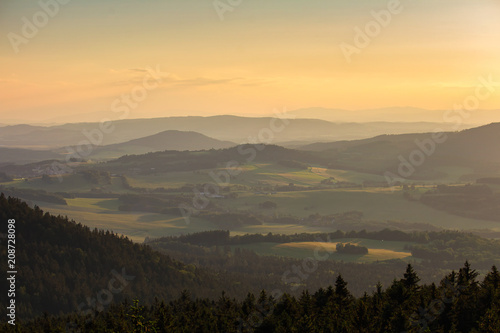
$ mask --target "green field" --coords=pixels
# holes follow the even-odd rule
[[[67,206],[37,202],[35,203],[44,210],[56,215],[68,216],[69,218],[93,228],[113,230],[113,231],[127,236],[136,242],[140,242],[144,241],[145,237],[158,237],[176,235],[199,232],[209,230],[221,229],[208,221],[192,216],[187,220],[181,217],[168,215],[142,212],[126,212],[118,211],[119,200],[113,199],[75,198],[77,199],[67,199]],[[318,232],[331,231],[324,228],[303,226],[299,225],[290,225],[270,224],[257,226],[251,225],[233,229],[231,234],[263,233],[276,233],[287,234],[311,232]]]
[[[237,199],[216,201],[224,207],[244,211],[256,211],[265,214],[290,215],[300,217],[306,217],[317,212],[324,215],[353,211],[363,211],[365,220],[374,220],[383,221],[392,220],[421,223],[428,223],[438,227],[453,229],[470,229],[487,228],[496,229],[500,228],[500,223],[472,219],[449,214],[424,205],[417,201],[411,201],[404,199],[400,190],[392,192],[389,188],[370,188],[366,189],[338,189],[307,191],[283,192],[275,194],[267,194],[241,193]],[[277,203],[277,210],[268,210],[259,208],[259,203],[270,201]]]
[[[310,257],[318,259],[327,257],[330,260],[334,260],[348,262],[357,262],[368,263],[396,259],[413,260],[409,251],[404,249],[405,244],[411,245],[411,242],[382,241],[362,239],[338,239],[331,242],[305,242],[285,243],[281,244],[275,243],[259,243],[239,245],[232,246],[232,248],[239,248],[251,250],[261,255],[270,255],[303,259]],[[370,251],[365,255],[357,255],[341,254],[336,252],[335,246],[338,242],[355,244],[367,247]]]
[[[499,223],[456,216],[429,207],[418,202],[405,199],[400,188],[336,188],[320,185],[321,181],[332,177],[337,181],[352,182],[360,184],[366,181],[383,181],[384,177],[351,171],[326,169],[317,167],[299,170],[273,164],[254,164],[241,166],[241,173],[228,179],[227,185],[242,185],[231,190],[237,194],[237,198],[210,199],[221,209],[229,211],[249,212],[272,216],[293,216],[299,218],[304,218],[316,213],[323,215],[339,214],[351,211],[358,211],[364,213],[363,220],[367,222],[376,221],[383,223],[387,221],[397,221],[403,223],[426,223],[438,227],[457,230],[462,229],[488,229],[500,231]],[[54,214],[66,215],[93,228],[109,229],[128,236],[136,241],[143,241],[145,237],[157,237],[182,234],[217,229],[217,226],[205,220],[192,216],[189,222],[177,216],[138,212],[127,212],[118,210],[120,203],[118,199],[95,199],[77,198],[67,200],[69,206],[65,206],[36,202],[40,207]],[[41,189],[51,192],[61,192],[80,193],[88,193],[97,190],[107,193],[121,194],[134,192],[123,187],[120,177],[112,177],[112,184],[92,184],[79,174],[65,176],[61,183],[54,176],[52,183],[48,184],[39,178],[34,178],[27,181],[17,180],[3,185],[27,189]],[[130,186],[151,189],[159,187],[174,188],[189,184],[215,183],[207,169],[193,172],[175,172],[146,175],[127,174]],[[264,225],[249,225],[231,229],[232,234],[259,233],[280,233],[287,234],[307,232],[326,232],[335,231],[333,227],[295,224],[291,225],[266,224]],[[322,189],[280,192],[259,189],[268,186],[286,186],[291,183],[302,188],[313,187]],[[277,204],[277,209],[263,209],[258,205],[266,201],[271,201]],[[431,186],[417,185],[412,194],[418,195],[428,190]],[[456,175],[469,171],[463,168],[454,168]],[[194,197],[193,193],[186,194]],[[213,170],[219,172],[224,170]]]
[[[220,185],[235,185],[256,186],[264,184],[275,186],[279,185],[282,186],[292,183],[303,186],[318,186],[322,180],[333,177],[338,181],[361,183],[366,180],[371,181],[386,181],[383,176],[361,173],[353,171],[338,170],[334,170],[317,167],[311,167],[305,170],[293,169],[274,164],[256,164],[250,165],[239,166],[239,174],[229,177],[229,183],[223,183]],[[131,185],[137,187],[151,188],[158,187],[178,187],[188,183],[194,184],[211,183],[218,182],[210,176],[210,170],[204,170],[192,172],[176,172],[148,175],[135,175],[127,176]],[[218,169],[213,171],[216,175],[220,172],[226,173],[224,169]]]
[[[17,179],[11,182],[1,184],[10,187],[14,187],[22,189],[29,189],[44,190],[50,192],[65,192],[76,193],[89,192],[93,189],[99,189],[106,192],[121,193],[128,191],[123,188],[121,179],[118,177],[111,177],[111,184],[94,184],[88,181],[80,174],[73,174],[62,177],[62,181],[59,181],[56,176],[51,177],[52,181],[50,184],[43,181],[40,177],[27,180]]]
[[[67,199],[68,206],[42,203],[37,203],[42,209],[56,215],[66,216],[92,228],[105,229],[112,230],[117,233],[125,235],[137,242],[142,242],[147,237],[157,237],[204,231],[217,229],[214,225],[207,221],[199,219],[195,217],[190,218],[189,223],[181,217],[159,214],[135,212],[121,212],[117,210],[118,206],[118,199],[100,199],[78,198],[76,199]]]

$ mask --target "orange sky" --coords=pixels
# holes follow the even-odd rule
[[[401,1],[397,13],[392,13],[385,27],[375,22],[371,12],[387,11],[390,1],[355,1],[244,0],[219,16],[211,1],[191,1],[183,0],[161,1],[149,0],[71,1],[63,6],[55,0],[43,0],[42,3],[58,3],[48,9],[52,15],[47,15],[37,2],[10,1],[0,3],[0,30],[4,37],[0,42],[0,120],[49,121],[68,115],[110,113],[114,102],[122,96],[140,90],[149,74],[146,68],[160,68],[161,73],[155,84],[131,111],[130,117],[152,117],[184,114],[199,115],[225,114],[258,115],[270,114],[274,108],[292,109],[313,107],[360,109],[394,106],[410,106],[431,109],[449,109],[474,92],[479,77],[492,77],[495,82],[500,82],[500,2],[491,0],[447,0]],[[348,62],[339,45],[355,45],[355,27],[363,29],[376,23],[379,28]],[[480,109],[500,109],[500,83],[495,83],[496,90],[480,104]],[[33,36],[26,36],[26,22],[34,23],[36,19],[40,26]]]

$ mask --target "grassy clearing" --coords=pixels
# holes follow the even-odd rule
[[[125,235],[137,242],[143,242],[145,237],[158,237],[198,232],[209,230],[217,230],[218,228],[209,222],[195,217],[191,217],[188,223],[185,219],[181,217],[159,214],[136,212],[121,212],[116,210],[119,202],[115,199],[96,199],[78,198],[68,200],[68,206],[57,205],[44,203],[36,203],[44,210],[56,215],[62,215],[93,228],[112,230],[117,233]]]
[[[256,212],[260,214],[305,217],[315,213],[324,215],[355,211],[362,211],[366,221],[400,221],[426,223],[449,229],[485,229],[500,230],[500,223],[477,220],[452,215],[423,205],[417,201],[405,200],[400,189],[393,192],[390,188],[329,189],[310,191],[282,192],[267,195],[254,193],[250,188],[264,184],[287,185],[291,183],[302,186],[316,186],[324,179],[333,177],[337,180],[361,183],[366,180],[375,181],[384,181],[384,177],[350,171],[328,169],[315,167],[304,170],[296,170],[273,164],[255,164],[241,166],[242,173],[230,179],[230,184],[243,184],[249,189],[239,191],[237,199],[219,199],[215,202],[222,207],[231,211],[241,211]],[[119,201],[115,199],[89,199],[78,198],[67,200],[68,206],[51,205],[44,203],[37,203],[41,207],[47,209],[56,214],[66,215],[89,226],[112,230],[126,235],[141,242],[146,236],[154,237],[219,229],[209,222],[193,217],[189,225],[179,217],[165,215],[118,211]],[[93,187],[118,194],[130,192],[122,187],[121,179],[113,176],[111,185],[98,185],[90,183],[79,174],[66,176],[61,183],[54,177],[52,184],[47,184],[39,178],[27,181],[17,180],[3,185],[22,188],[41,189],[51,192],[89,192]],[[169,188],[182,186],[188,183],[193,184],[210,183],[214,181],[207,170],[192,172],[176,172],[151,175],[136,175],[128,177],[132,186],[150,188],[162,187]],[[232,230],[232,234],[259,233],[280,233],[287,234],[307,232],[324,232],[335,231],[327,227],[270,224],[264,225],[245,226]],[[277,209],[261,209],[258,204],[271,200],[277,204]],[[447,172],[456,176],[469,171],[462,168],[456,168]],[[432,186],[417,186],[413,194],[423,193]],[[378,249],[376,244],[365,245],[371,249]],[[396,252],[400,250],[391,249]]]
[[[233,246],[233,249],[237,247],[251,250],[261,255],[271,255],[303,259],[310,257],[324,257],[325,254],[328,254],[328,260],[335,260],[349,262],[371,263],[372,262],[399,259],[408,260],[412,259],[410,251],[404,250],[404,242],[397,242],[356,239],[341,239],[334,242],[298,242],[278,244],[274,243],[258,243]],[[356,244],[368,247],[369,251],[367,255],[355,255],[341,254],[336,252],[336,244],[339,242]]]
[[[232,184],[250,186],[256,186],[264,183],[270,185],[286,185],[292,183],[303,186],[318,186],[322,180],[331,176],[325,169],[317,168],[311,168],[304,170],[292,169],[274,164],[253,164],[251,165],[244,165],[239,167],[240,174],[229,177],[229,183],[224,183],[224,185]],[[188,183],[194,184],[211,183],[217,182],[210,175],[211,170],[203,170],[194,172],[175,172],[152,175],[140,175],[128,176],[131,186],[150,188],[159,187],[178,187]],[[353,173],[353,178],[357,178],[362,181],[362,174],[357,173]],[[225,173],[225,169],[212,170],[216,175],[220,172]],[[373,179],[373,175],[367,175],[365,178]],[[344,178],[339,178],[339,180],[344,180]],[[350,172],[342,172],[347,174]],[[223,176],[221,180],[225,180]]]
[[[265,225],[253,225],[245,226],[232,230],[231,231],[231,235],[239,235],[260,233],[265,234],[269,233],[282,234],[308,233],[328,232],[333,231],[329,229],[322,227],[313,227],[301,225],[291,224],[267,224]]]
[[[134,187],[151,188],[165,187],[166,188],[174,188],[183,186],[188,183],[192,184],[196,184],[209,183],[214,182],[207,171],[198,171],[196,172],[178,172],[164,173],[152,175],[142,175],[126,176],[129,181],[130,185]]]
[[[102,213],[108,213],[111,211],[118,211],[118,206],[119,208],[120,203],[118,199],[113,199],[91,198],[76,198],[74,199],[65,199],[69,207],[75,207],[89,209],[93,209],[98,210],[99,208],[103,210]]]
[[[293,248],[309,250],[329,251],[331,252],[336,251],[336,245],[340,242],[295,242],[291,243],[286,243],[280,244],[275,247],[280,248]]]
[[[387,180],[383,176],[372,174],[356,172],[357,171],[340,170],[336,170],[317,167],[313,167],[311,171],[325,178],[332,177],[339,181],[351,182],[360,184],[365,181],[384,182]]]

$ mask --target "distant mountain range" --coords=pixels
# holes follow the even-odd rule
[[[415,132],[431,131],[441,125],[437,123],[380,122],[360,123],[332,123],[324,120],[312,119],[294,119],[284,120],[268,117],[255,118],[231,116],[215,116],[211,117],[181,117],[117,120],[112,123],[113,129],[104,134],[99,123],[77,123],[45,127],[41,126],[19,125],[0,127],[0,146],[8,147],[44,149],[77,145],[82,142],[89,141],[94,141],[96,145],[107,145],[120,143],[149,136],[169,130],[188,131],[196,132],[218,140],[234,142],[238,144],[259,141],[265,143],[283,144],[290,142],[295,145],[320,141],[349,140],[367,138],[382,134],[397,134]]]
[[[91,155],[84,158],[99,159],[111,159],[130,154],[140,155],[151,152],[164,151],[204,150],[230,148],[242,142],[257,141],[260,133],[261,139],[269,139],[275,136],[270,142],[286,147],[310,152],[295,156],[292,150],[280,159],[294,160],[307,163],[319,163],[331,168],[353,170],[382,175],[388,171],[397,175],[402,164],[415,161],[412,172],[407,173],[407,179],[435,179],[454,171],[454,178],[469,179],[500,173],[500,151],[496,143],[500,141],[500,122],[457,132],[445,132],[445,136],[435,140],[430,130],[407,134],[389,134],[416,126],[427,127],[437,124],[424,123],[398,124],[394,123],[336,124],[320,120],[306,119],[286,120],[290,122],[280,132],[279,122],[270,118],[246,118],[229,116],[217,117],[189,117],[125,120],[114,123],[115,129],[109,136],[111,141],[136,136],[149,131],[149,135],[103,146],[94,147]],[[63,142],[70,142],[85,130],[99,129],[98,124],[89,123],[40,128],[36,126],[20,125],[0,128],[0,140],[7,142],[14,142],[15,137],[24,138],[26,144],[55,142],[57,137]],[[37,150],[15,149],[1,147],[0,152],[0,164],[13,163],[27,163],[66,157],[67,149]],[[306,144],[307,139],[321,141],[329,137],[346,137],[380,132],[390,133],[357,140],[335,140]],[[203,155],[198,167],[211,166],[223,157]],[[170,130],[156,131],[161,128],[174,125],[178,128],[194,128],[200,131]],[[224,158],[239,158],[237,150],[224,153]],[[196,157],[185,155],[185,163],[195,163]],[[219,137],[239,138],[243,140],[223,140]],[[257,134],[243,139],[247,134],[252,132]],[[284,139],[295,139],[294,143]],[[418,158],[423,159],[421,164]]]
[[[373,109],[355,110],[334,109],[328,108],[314,107],[300,109],[287,112],[287,114],[298,119],[307,118],[319,119],[334,122],[359,122],[361,118],[365,122],[412,122],[416,123],[423,122],[427,122],[442,123],[447,121],[446,115],[449,110],[433,110],[411,107],[390,107]],[[466,126],[462,128],[495,122],[500,120],[499,116],[500,110],[475,110],[470,117],[461,119]]]
[[[496,144],[500,139],[500,122],[458,132],[446,132],[438,134],[429,132],[423,133],[392,135],[381,135],[369,139],[310,144],[296,149],[288,149],[277,146],[269,146],[258,150],[255,161],[276,163],[280,161],[294,161],[307,165],[319,165],[330,168],[350,170],[381,175],[391,172],[395,176],[411,180],[428,180],[449,178],[450,180],[473,181],[478,178],[496,176],[500,174],[500,150]],[[200,154],[169,152],[133,156],[112,161],[105,166],[111,171],[118,168],[122,171],[133,167],[139,170],[153,170],[159,172],[206,169],[214,168],[224,161],[235,160],[243,164],[253,148],[242,146]]]

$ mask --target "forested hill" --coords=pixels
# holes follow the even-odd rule
[[[420,285],[419,277],[411,266],[385,290],[379,285],[373,294],[357,298],[353,297],[344,279],[339,275],[333,286],[312,292],[304,292],[299,298],[276,291],[263,291],[256,295],[249,293],[244,301],[237,301],[224,295],[215,300],[203,299],[192,300],[188,292],[184,292],[178,299],[172,302],[157,301],[151,306],[144,307],[137,303],[123,303],[93,317],[78,315],[39,318],[17,328],[19,332],[159,332],[163,333],[192,332],[219,332],[223,333],[244,332],[269,333],[277,332],[332,333],[369,333],[466,332],[499,332],[500,322],[500,275],[495,266],[480,283],[476,272],[467,261],[461,270],[446,275],[438,285]]]
[[[256,162],[268,162],[291,161],[303,163],[305,165],[312,163],[321,164],[327,164],[326,160],[320,157],[307,152],[284,148],[280,146],[259,144],[245,144],[234,147],[225,149],[200,151],[193,152],[187,151],[166,151],[143,154],[144,155],[126,155],[114,160],[96,166],[96,168],[104,169],[115,173],[133,170],[140,173],[151,173],[181,171],[190,171],[223,167],[229,166],[233,168],[249,163]]]
[[[239,282],[226,273],[215,274],[191,265],[182,264],[143,245],[136,244],[111,232],[93,230],[62,217],[55,217],[37,208],[33,209],[18,199],[8,198],[0,193],[0,217],[5,233],[8,220],[15,219],[16,241],[16,308],[17,332],[139,332],[231,332],[425,332],[427,327],[432,332],[497,332],[500,325],[500,275],[494,266],[480,281],[477,273],[468,263],[456,273],[450,273],[437,285],[420,285],[420,278],[409,264],[385,290],[380,283],[375,292],[356,298],[340,274],[328,283],[335,286],[305,291],[300,295],[290,295],[280,286],[261,278],[259,285],[268,291],[257,292],[253,287],[255,280],[253,276]],[[146,307],[131,306],[131,299],[139,299]],[[7,304],[7,292],[1,292],[0,303]],[[7,246],[1,246],[1,258],[7,258]],[[8,331],[5,321],[0,326],[0,332]],[[364,271],[373,279],[373,271]]]
[[[500,138],[500,123],[493,123],[488,125],[456,132],[432,133],[422,133],[391,135],[382,135],[367,139],[348,141],[322,142],[306,145],[299,148],[305,151],[315,152],[330,161],[329,167],[334,168],[360,171],[377,174],[383,174],[387,171],[396,172],[401,162],[400,158],[410,159],[410,154],[424,154],[425,162],[410,178],[415,179],[435,179],[444,175],[443,167],[464,167],[469,168],[480,174],[496,173],[500,164],[500,151],[496,145]]]
[[[102,304],[107,305],[136,297],[149,303],[156,297],[167,300],[177,297],[183,289],[190,289],[197,297],[216,297],[224,290],[232,294],[244,296],[236,287],[219,277],[194,267],[184,265],[152,250],[147,246],[136,244],[126,238],[107,231],[91,230],[87,227],[62,217],[56,217],[44,212],[37,207],[33,209],[19,199],[7,198],[1,193],[0,198],[0,219],[2,223],[2,233],[7,233],[7,220],[15,218],[16,242],[16,268],[18,272],[16,284],[16,301],[18,318],[28,319],[43,313],[56,314],[66,312],[87,311],[92,307],[102,310]],[[7,246],[2,238],[1,258],[7,258]],[[0,292],[0,304],[7,304],[7,292]],[[89,297],[93,305],[86,304]],[[95,300],[100,298],[104,301],[100,303]],[[108,303],[107,297],[111,298]]]

